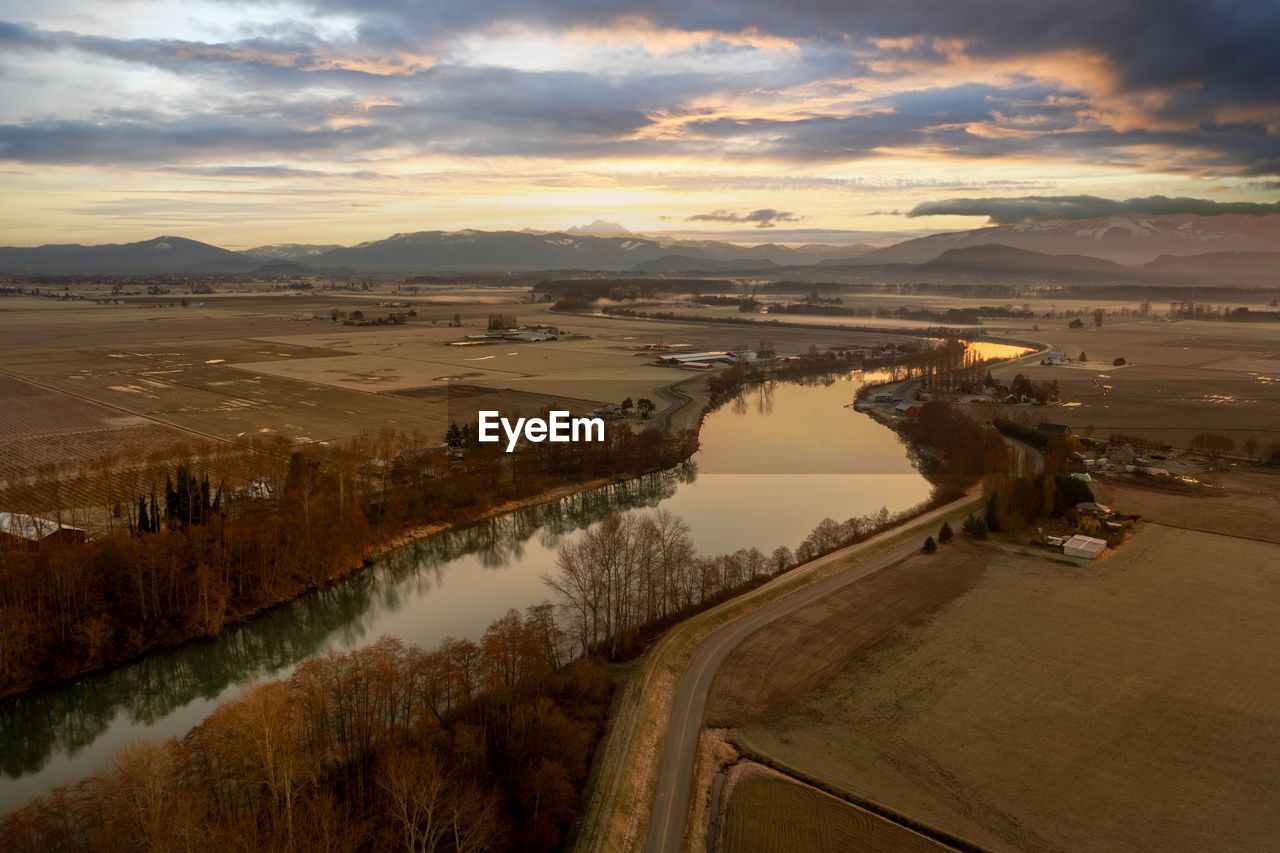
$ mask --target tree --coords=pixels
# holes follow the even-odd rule
[[[965,520],[962,525],[962,532],[969,537],[978,540],[982,540],[987,538],[987,526],[983,517],[970,515]]]
[[[647,419],[653,412],[655,408],[653,401],[648,398],[641,398],[636,404],[637,412],[640,418]]]
[[[1094,310],[1093,315],[1093,322],[1096,327],[1101,327],[1103,324],[1104,310],[1100,308]]]
[[[629,396],[622,401],[621,405],[621,409],[625,411],[630,410],[634,407],[633,399]]]
[[[1228,435],[1213,433],[1197,433],[1191,440],[1190,449],[1215,457],[1229,453],[1235,448],[1235,441]]]
[[[1087,355],[1083,350],[1079,355],[1077,360],[1082,363],[1087,362]]]
[[[1113,360],[1113,366],[1122,366],[1126,364],[1126,359],[1122,357],[1118,357]]]
[[[989,500],[986,506],[984,520],[988,531],[995,532],[999,532],[1002,528],[999,515],[999,495],[998,491],[993,491]]]
[[[1081,319],[1077,318],[1070,321],[1068,325],[1069,329],[1079,329],[1084,327],[1084,323]]]
[[[450,448],[456,450],[462,446],[464,442],[464,437],[462,432],[456,422],[451,423],[446,433],[445,440]]]
[[[1021,397],[1033,395],[1034,391],[1031,381],[1023,374],[1019,373],[1014,378],[1009,390],[1014,396]]]
[[[938,534],[938,541],[941,543],[948,543],[952,541],[954,536],[953,530],[948,523],[944,520]]]
[[[925,553],[935,553],[937,550],[937,545],[932,536],[927,537],[923,545],[922,550]]]

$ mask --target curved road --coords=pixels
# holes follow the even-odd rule
[[[697,652],[679,682],[659,768],[654,800],[644,848],[649,853],[677,853],[681,850],[688,810],[693,771],[705,705],[712,681],[718,669],[742,640],[768,623],[829,595],[835,591],[919,551],[927,534],[922,532],[900,545],[772,603],[749,615],[722,628],[708,638]],[[950,504],[937,511],[938,521],[955,510],[957,504]],[[829,555],[826,559],[839,559],[847,554],[844,550]]]

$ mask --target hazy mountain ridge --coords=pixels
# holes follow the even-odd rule
[[[1280,214],[1261,217],[1180,215],[1161,217],[1130,215],[996,227],[933,235],[862,253],[863,246],[807,245],[799,248],[769,243],[748,246],[703,239],[652,238],[637,234],[600,235],[564,232],[458,230],[402,233],[352,246],[325,244],[278,244],[236,252],[184,238],[167,235],[136,243],[89,246],[74,244],[0,248],[0,269],[13,272],[101,274],[138,273],[249,273],[267,264],[297,264],[279,269],[352,270],[376,272],[583,270],[658,272],[725,272],[784,267],[803,275],[805,269],[844,267],[887,270],[916,268],[939,275],[1008,274],[1114,275],[1132,279],[1147,277],[1233,276],[1273,282],[1280,254]]]
[[[1072,254],[1049,254],[997,244],[981,244],[948,250],[937,257],[919,266],[924,269],[967,269],[1000,270],[1012,272],[1053,272],[1074,273],[1078,272],[1123,273],[1129,269],[1116,262],[1091,256]]]
[[[104,273],[228,273],[247,272],[260,266],[261,262],[243,254],[185,238],[167,235],[136,243],[89,246],[42,246],[29,249],[15,248],[0,248],[0,266],[7,270],[59,273],[85,274]]]
[[[1213,252],[1268,252],[1280,249],[1280,214],[1253,216],[1230,214],[1208,217],[1185,214],[1158,216],[1139,214],[1123,214],[1084,220],[1058,220],[988,227],[967,231],[942,233],[907,241],[848,259],[849,264],[923,263],[932,260],[948,250],[986,244],[996,244],[1051,255],[1084,255],[1132,266],[1148,263],[1163,255],[1192,255]]]

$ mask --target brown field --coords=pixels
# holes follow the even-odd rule
[[[760,335],[737,328],[552,313],[547,305],[522,302],[527,290],[510,288],[422,288],[424,296],[406,296],[383,284],[381,292],[288,294],[257,291],[128,298],[123,306],[22,296],[0,299],[0,457],[0,481],[16,481],[49,464],[74,469],[108,453],[120,460],[207,442],[234,443],[257,437],[280,437],[291,443],[334,441],[391,428],[423,444],[440,442],[449,422],[473,420],[480,407],[528,414],[560,400],[576,413],[629,397],[653,399],[660,407],[655,423],[665,422],[661,407],[674,408],[688,398],[664,388],[691,380],[690,372],[654,367],[642,343],[683,343],[696,350],[756,345]],[[556,342],[453,346],[449,342],[484,329],[490,312],[516,315],[524,323],[545,323],[585,336]],[[404,326],[345,326],[328,319],[330,309],[362,310],[371,318],[393,310],[376,304],[391,299],[416,305],[418,316]],[[853,341],[858,336],[821,329],[766,332],[786,352]],[[106,297],[106,288],[82,286],[94,298]],[[447,327],[456,312],[463,318],[463,328]],[[681,390],[701,400],[697,386]],[[693,417],[686,404],[680,423]]]
[[[724,796],[727,800],[720,821],[720,833],[711,849],[715,851],[752,851],[756,853],[789,853],[793,851],[864,851],[868,853],[922,853],[952,849],[807,785],[802,784],[749,762],[734,766],[726,782]]]
[[[887,571],[880,572],[848,586],[815,605],[811,605],[777,621],[744,641],[728,658],[715,679],[707,706],[707,719],[711,725],[740,726],[767,716],[835,676],[877,641],[901,625],[923,618],[971,588],[983,571],[983,552],[969,543],[957,540],[949,548],[944,572],[937,556],[920,554]]]
[[[1122,480],[1114,478],[1095,479],[1091,486],[1097,500],[1127,514],[1140,514],[1145,519],[1166,525],[1210,532],[1224,532],[1232,535],[1280,543],[1280,470],[1272,468],[1251,468],[1237,466],[1193,475],[1211,487],[1202,495],[1181,493],[1163,488],[1157,478]]]
[[[1280,627],[1280,546],[1148,523],[1122,548],[1093,563],[1077,565],[1008,545],[983,546],[987,566],[972,589],[933,614],[888,635],[820,687],[737,731],[733,739],[744,754],[993,850],[1272,850],[1280,829],[1274,794],[1280,787]],[[937,571],[949,571],[949,547],[937,556]],[[809,649],[793,649],[802,661]]]
[[[1047,321],[1040,332],[1025,332],[1074,358],[1084,351],[1089,360],[1083,365],[1044,367],[1034,364],[998,367],[992,373],[1005,382],[1021,371],[1034,382],[1057,380],[1064,405],[975,407],[980,417],[1013,417],[1021,410],[1032,423],[1044,420],[1068,424],[1078,433],[1105,439],[1114,432],[1137,436],[1184,448],[1198,431],[1230,434],[1238,447],[1251,437],[1264,444],[1280,440],[1280,329],[1275,324],[1208,321],[1163,322],[1108,317],[1101,328],[1066,329],[1066,320]],[[1126,358],[1125,366],[1111,366],[1116,357]]]

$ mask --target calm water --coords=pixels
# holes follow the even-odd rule
[[[754,388],[706,418],[701,435],[702,449],[684,466],[444,533],[389,553],[374,568],[212,639],[32,696],[0,702],[0,813],[49,788],[96,772],[119,745],[137,737],[162,738],[185,733],[249,682],[287,676],[299,661],[335,650],[351,650],[387,634],[429,648],[448,635],[478,640],[490,622],[513,607],[521,609],[549,598],[540,575],[553,571],[558,543],[611,511],[663,506],[688,521],[700,553],[715,554],[755,546],[768,553],[781,544],[794,549],[815,525],[828,515],[839,521],[886,507],[894,512],[925,500],[930,486],[910,465],[906,451],[892,432],[846,407],[862,380],[848,377],[809,384],[774,384]]]

